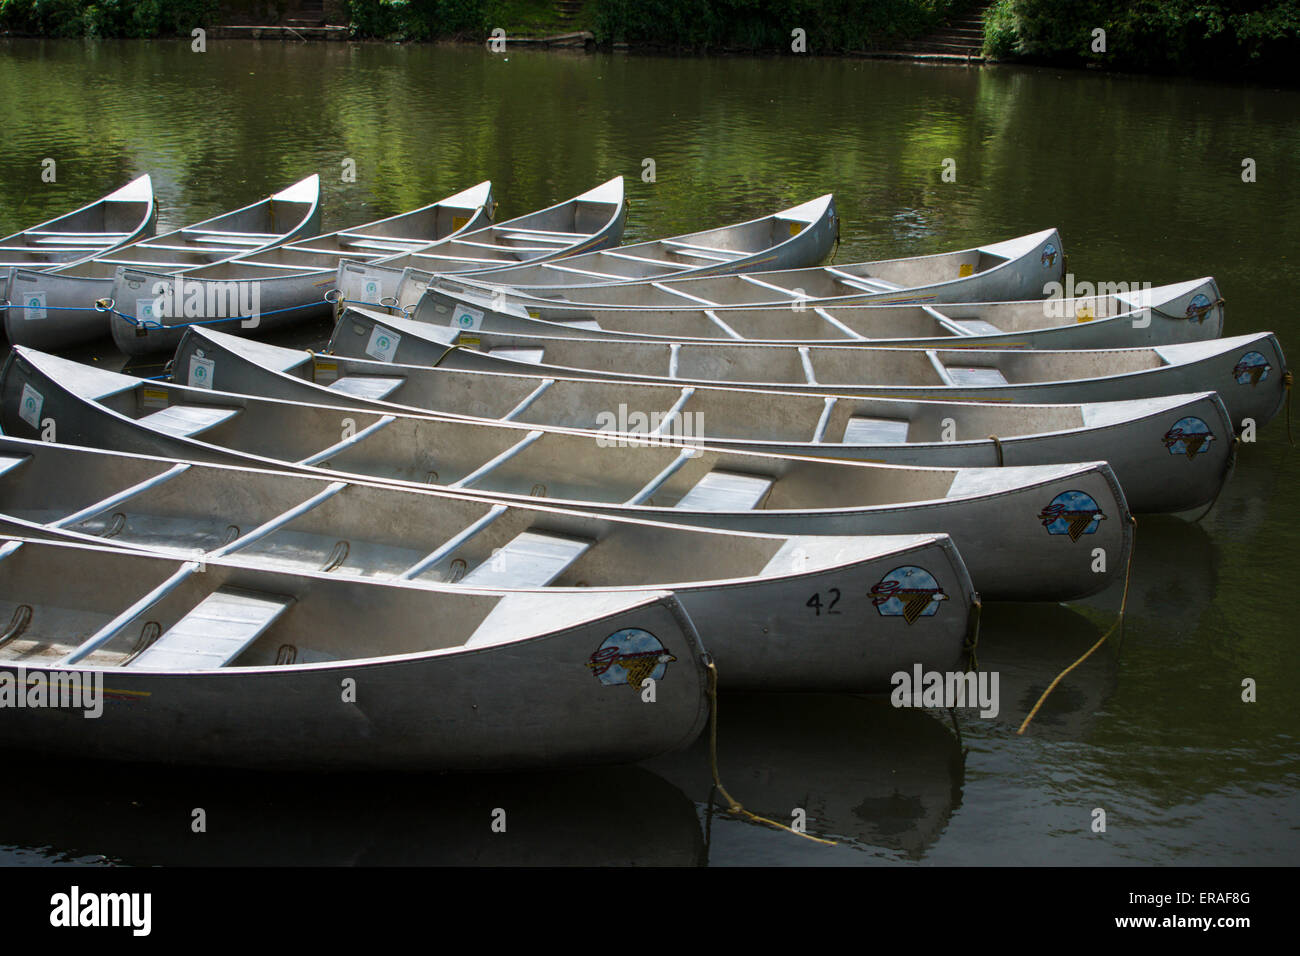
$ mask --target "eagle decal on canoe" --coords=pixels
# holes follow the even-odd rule
[[[901,566],[889,572],[869,590],[873,605],[881,616],[901,616],[909,626],[920,618],[934,616],[938,611],[940,602],[948,598],[931,573],[917,566]]]
[[[643,682],[647,677],[658,682],[665,676],[668,664],[677,660],[652,633],[638,628],[624,628],[607,637],[587,661],[587,665],[604,686],[614,686],[625,684],[639,691]]]
[[[1172,455],[1184,454],[1190,461],[1198,454],[1203,454],[1209,451],[1210,443],[1215,439],[1206,422],[1197,417],[1192,416],[1179,419],[1163,437],[1164,445]]]
[[[1096,534],[1100,521],[1106,518],[1095,500],[1089,495],[1081,491],[1071,490],[1057,495],[1039,514],[1039,519],[1050,534],[1055,535],[1068,534],[1071,541],[1077,541],[1083,534]]]
[[[1201,323],[1214,305],[1204,293],[1198,293],[1189,302],[1185,311],[1185,317],[1193,323]]]
[[[1235,381],[1239,384],[1248,384],[1254,387],[1266,379],[1271,368],[1264,355],[1256,351],[1249,351],[1242,356],[1236,364],[1233,371]]]

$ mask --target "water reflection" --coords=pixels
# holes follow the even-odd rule
[[[131,865],[396,865],[549,866],[696,865],[703,861],[703,840],[693,804],[674,786],[645,769],[633,767],[551,774],[460,776],[385,775],[295,776],[100,765],[57,766],[25,765],[22,785],[0,791],[0,864],[71,861]],[[206,812],[206,833],[191,829],[196,807]],[[494,810],[503,809],[505,832],[493,831]]]
[[[720,702],[718,761],[721,780],[729,792],[753,813],[789,824],[796,807],[807,812],[807,832],[858,849],[885,849],[905,859],[918,859],[937,840],[961,800],[964,754],[945,716],[893,708],[886,699],[833,695],[724,695]],[[688,751],[648,764],[702,806],[707,805],[712,784],[707,735]],[[757,824],[752,839],[780,847],[799,838]]]

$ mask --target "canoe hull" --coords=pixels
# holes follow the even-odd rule
[[[1224,335],[1225,309],[1213,279],[1182,284],[1188,291],[1170,297],[1148,312],[1082,319],[1070,315],[1021,330],[959,335],[909,335],[904,331],[920,323],[916,307],[873,305],[792,310],[787,306],[769,306],[750,309],[704,310],[617,309],[545,304],[532,299],[525,308],[494,309],[491,298],[429,289],[410,318],[438,326],[461,328],[453,322],[466,306],[481,314],[472,331],[509,335],[592,338],[614,341],[724,342],[743,341],[765,344],[832,344],[898,348],[1022,348],[1071,350],[1148,347],[1213,339]],[[940,312],[958,319],[983,319],[995,328],[1012,328],[1016,321],[1003,313],[1020,307],[1023,303],[966,303],[938,307]],[[1188,308],[1198,295],[1218,304],[1194,313]],[[1044,311],[1054,300],[1041,300]]]
[[[685,747],[696,738],[707,720],[705,656],[694,628],[673,596],[645,591],[646,601],[523,640],[356,661],[223,668],[184,672],[154,672],[111,666],[61,666],[10,659],[0,662],[0,689],[36,678],[57,686],[59,675],[75,675],[84,687],[103,686],[102,714],[89,718],[83,709],[7,707],[0,728],[0,747],[77,758],[285,770],[389,770],[490,771],[632,762]],[[375,620],[410,629],[409,640],[429,626],[428,618],[400,622],[383,604],[393,590],[362,582],[266,573],[209,562],[203,588],[250,583],[299,597],[285,622],[316,605],[312,628],[321,626],[341,600],[355,608],[373,606]],[[652,634],[669,658],[649,704],[639,689],[601,679],[589,662],[610,638],[628,628]],[[441,592],[404,589],[404,608],[423,606],[434,619]],[[23,597],[0,584],[0,606],[7,619]],[[320,630],[298,632],[291,626],[273,641],[311,641]],[[108,573],[148,559],[123,553],[104,570]],[[25,543],[5,563],[24,560],[26,549],[63,547]]]
[[[714,512],[654,505],[653,493],[641,505],[613,504],[627,499],[621,488],[605,487],[584,469],[576,478],[567,471],[563,480],[590,489],[589,496],[565,498],[535,484],[533,496],[457,484],[457,491],[474,497],[705,527],[785,535],[951,534],[966,560],[975,588],[988,599],[1067,600],[1101,591],[1123,567],[1132,545],[1130,513],[1114,474],[1104,461],[1071,465],[963,469],[933,485],[939,498],[915,498],[900,487],[888,492],[895,504],[828,507],[820,504],[774,510]],[[437,476],[425,454],[434,444],[489,443],[494,450],[524,440],[531,445],[541,439],[548,461],[594,455],[605,461],[593,435],[450,420],[383,416],[382,443],[358,456],[354,448],[335,458],[313,457],[320,466],[270,458],[146,427],[70,390],[15,350],[0,373],[0,418],[7,434],[36,439],[54,423],[59,441],[140,453],[261,467],[304,469],[310,473],[425,488],[424,475]],[[800,501],[826,501],[825,481],[856,489],[877,479],[849,464],[715,452],[705,448],[696,456],[648,444],[644,466],[622,453],[620,465],[650,478],[667,455],[689,464],[680,476],[706,471],[775,474]],[[340,420],[353,437],[366,434],[377,414],[306,405],[277,406],[244,396],[187,389],[185,402],[229,408],[265,407],[277,420],[259,426],[278,440],[287,430],[323,445],[337,437]],[[79,367],[80,388],[107,386],[131,401],[146,399],[137,381],[96,369]],[[39,395],[40,411],[28,414],[26,396]],[[162,404],[177,386],[158,386]],[[1073,522],[1084,512],[1091,518],[1075,529]],[[1105,559],[1097,564],[1095,550],[1104,550]],[[940,478],[917,474],[918,482]]]
[[[174,350],[190,323],[195,322],[233,334],[258,335],[329,316],[335,307],[323,297],[336,284],[334,271],[262,279],[252,282],[245,280],[218,281],[189,279],[183,276],[163,279],[141,273],[121,270],[111,286],[114,299],[128,304],[112,315],[109,324],[114,344],[126,355],[137,356]],[[157,319],[164,327],[144,326],[120,313],[128,312],[134,316],[138,309],[129,309],[131,301],[153,297],[158,295],[174,303],[192,295],[205,304],[216,303],[215,314],[193,318]],[[243,305],[256,302],[257,314],[245,315]],[[183,296],[176,296],[177,281],[181,281]]]
[[[4,312],[5,331],[10,343],[46,350],[58,350],[104,338],[109,332],[109,313],[95,308],[93,303],[112,294],[113,282],[111,278],[85,277],[10,268],[9,273],[9,296],[14,305]]]
[[[851,566],[740,587],[689,586],[674,588],[717,664],[719,685],[727,690],[804,691],[888,694],[893,675],[921,663],[926,670],[959,670],[971,625],[973,586],[964,564],[951,540],[943,538],[921,547]],[[909,571],[924,578],[934,597],[915,613],[888,597],[890,585]],[[798,539],[809,548],[816,540]]]
[[[967,403],[864,399],[837,400],[835,407],[847,406],[844,414],[905,422],[910,434],[941,434],[947,422],[953,440],[865,444],[842,441],[794,441],[776,434],[798,430],[773,416],[777,402],[786,408],[809,397],[700,388],[686,403],[682,412],[697,416],[705,428],[690,439],[724,450],[933,467],[964,467],[1055,464],[1086,460],[1103,448],[1134,513],[1178,512],[1208,505],[1221,492],[1232,458],[1234,425],[1221,399],[1213,393],[1181,396],[1181,401],[1157,399],[1082,405],[1076,425],[1063,430],[1050,407],[1016,405],[1018,433],[1005,433],[1007,409]],[[194,387],[193,370],[201,367],[208,379],[203,384],[216,390],[300,402],[428,414],[498,419],[536,387],[536,378],[501,375],[468,382],[461,371],[385,364],[330,355],[304,366],[301,356],[272,346],[249,344],[195,332],[179,345],[173,365],[177,381]],[[671,406],[679,390],[640,385],[610,388],[605,381],[574,380],[556,384],[569,392],[542,411],[534,403],[513,420],[552,427],[590,429],[591,410],[611,407],[613,394],[635,410]],[[404,383],[385,400],[338,392],[324,384],[327,366],[335,377],[398,375]],[[845,422],[828,418],[828,434],[843,434]],[[804,434],[813,434],[813,416],[802,421]],[[739,394],[741,401],[716,401]],[[629,444],[637,436],[623,432]]]
[[[110,335],[110,310],[97,311],[95,302],[113,295],[114,261],[152,256],[160,273],[178,273],[267,248],[320,232],[319,176],[311,176],[264,200],[161,236],[116,247],[92,259],[56,267],[47,273],[17,268],[10,270],[9,287],[11,306],[5,313],[5,328],[11,343],[49,350],[68,348]],[[113,307],[134,316],[144,307],[139,302],[113,303]],[[215,239],[227,235],[235,238],[208,246],[187,237],[203,234]],[[238,236],[247,236],[252,245],[235,242]],[[287,216],[292,221],[278,225]]]
[[[1035,404],[1110,402],[1218,390],[1238,431],[1247,418],[1262,426],[1276,416],[1286,397],[1287,362],[1276,335],[1265,333],[1158,347],[1151,351],[1165,365],[1108,375],[1106,352],[1088,352],[972,350],[969,358],[958,350],[900,350],[907,355],[931,354],[935,361],[965,362],[1008,369],[1007,384],[987,385],[871,383],[867,360],[877,358],[877,367],[887,367],[899,351],[861,346],[826,346],[809,353],[815,368],[819,355],[863,357],[860,364],[841,365],[855,380],[809,382],[802,366],[785,360],[796,353],[796,346],[716,343],[683,345],[677,353],[669,343],[587,343],[577,339],[458,337],[450,329],[387,316],[354,308],[337,325],[328,350],[354,359],[377,358],[370,341],[376,328],[388,333],[391,346],[383,357],[390,363],[565,378],[616,380],[664,385],[808,393],[866,398]],[[563,353],[572,346],[600,350],[600,367],[544,363],[547,353]],[[1019,369],[1045,355],[1065,378],[1047,381],[1014,381]],[[678,353],[695,368],[738,376],[726,379],[656,374],[652,361],[674,371]],[[788,377],[780,381],[749,381],[731,368],[747,360],[748,368],[773,369]],[[479,350],[505,347],[542,351],[541,361],[524,360]],[[650,367],[651,372],[625,371],[630,354],[638,357],[636,368]],[[467,344],[449,351],[448,344]]]

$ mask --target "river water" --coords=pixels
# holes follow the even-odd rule
[[[620,172],[629,178],[628,242],[746,219],[832,191],[845,225],[837,262],[932,253],[1058,226],[1078,279],[1162,283],[1214,274],[1225,294],[1229,334],[1273,329],[1295,353],[1300,226],[1300,93],[1175,80],[1006,67],[975,69],[798,57],[690,59],[481,50],[476,47],[212,42],[202,55],[173,42],[0,41],[0,235],[88,201],[143,171],[154,174],[164,230],[253,201],[313,171],[324,176],[324,229],[364,222],[430,202],[486,178],[493,180],[501,219],[566,198]],[[1064,680],[1023,737],[1015,729],[1043,688],[1113,623],[1118,588],[1085,607],[990,605],[984,613],[979,665],[1001,675],[1001,713],[994,719],[894,709],[885,701],[845,696],[722,697],[719,768],[728,791],[756,813],[790,822],[797,807],[828,846],[706,810],[711,778],[706,746],[641,767],[520,777],[329,780],[123,768],[33,766],[0,791],[0,863],[266,863],[1095,864],[1286,864],[1300,855],[1300,668],[1291,588],[1300,569],[1300,484],[1281,417],[1244,448],[1235,475],[1213,511],[1199,523],[1172,517],[1140,520],[1126,628]],[[209,833],[191,833],[193,808],[207,810]],[[495,807],[510,814],[505,835],[489,829]],[[1243,678],[1257,681],[1257,702],[1241,701]],[[322,343],[326,329],[303,329],[300,344]],[[356,183],[341,182],[343,160],[355,160]],[[55,160],[56,183],[41,181],[44,159]],[[645,158],[654,159],[656,182],[641,181]],[[1254,159],[1256,182],[1242,181],[1243,160]],[[955,160],[956,182],[943,181],[944,160]],[[1106,832],[1094,832],[1095,809],[1106,811]],[[108,346],[87,357],[117,362]]]

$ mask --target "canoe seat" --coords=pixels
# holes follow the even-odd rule
[[[962,334],[971,335],[994,335],[1003,333],[1001,329],[986,321],[978,319],[948,319],[951,325],[959,328]]]
[[[766,496],[772,485],[772,478],[719,471],[710,471],[676,503],[675,508],[705,511],[745,511],[754,509]]]
[[[842,283],[863,291],[874,293],[892,292],[902,290],[902,286],[889,281],[877,278],[859,276],[831,267],[825,267],[825,271],[835,277]]]
[[[31,459],[30,455],[17,455],[0,455],[0,478],[17,468]]]
[[[848,421],[842,441],[846,444],[900,444],[906,442],[909,425],[909,421],[873,418],[864,416],[851,416]]]
[[[106,245],[123,237],[97,236],[75,237],[54,235],[54,236],[36,238],[34,245],[39,245],[88,247]]]
[[[406,379],[399,377],[388,377],[372,375],[346,375],[326,386],[331,390],[353,397],[374,400],[384,399],[403,384]]]
[[[499,234],[498,238],[507,241],[518,241],[560,246],[569,246],[574,241],[572,236],[562,234],[553,236],[531,232],[525,230]]]
[[[54,237],[76,241],[81,239],[92,240],[98,240],[114,238],[124,239],[131,234],[123,232],[96,232],[92,233],[59,231],[55,230],[29,230],[21,235],[28,237]]]
[[[223,587],[208,596],[124,667],[175,670],[211,669],[227,666],[264,633],[294,602],[293,597]]]
[[[196,227],[185,227],[179,232],[189,235],[234,238],[255,238],[264,242],[282,238],[284,234],[278,233],[258,233],[246,231],[226,231]]]
[[[524,532],[516,537],[460,580],[459,585],[496,588],[531,588],[547,586],[591,547],[593,542],[546,533]]]
[[[541,364],[544,356],[544,348],[524,348],[502,347],[488,350],[488,355],[509,360],[534,364]]]
[[[136,421],[153,429],[159,430],[175,437],[192,437],[203,433],[239,415],[242,409],[207,405],[192,405],[176,404],[141,417]]]
[[[946,366],[946,372],[954,385],[963,386],[977,386],[1004,385],[1008,384],[1007,379],[999,369],[987,367],[968,367]]]
[[[568,242],[578,239],[592,238],[595,234],[563,231],[557,231],[533,229],[525,227],[509,227],[508,234],[513,235],[521,235],[543,237],[553,237]]]

